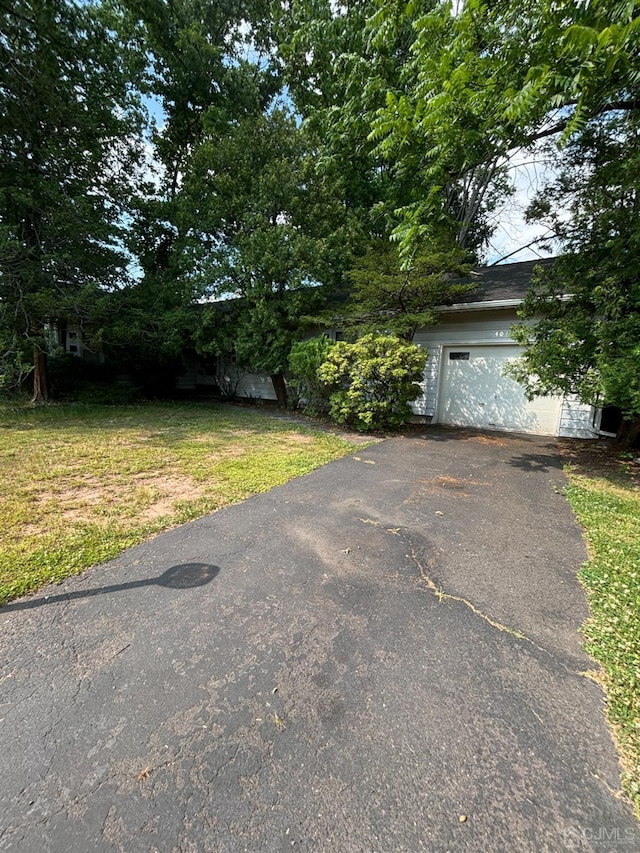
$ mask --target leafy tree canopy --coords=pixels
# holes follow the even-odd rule
[[[340,203],[316,177],[303,132],[286,109],[275,107],[269,111],[240,119],[221,131],[212,127],[194,154],[193,168],[184,185],[195,213],[191,235],[202,291],[216,297],[235,296],[240,298],[229,316],[236,318],[235,350],[243,366],[272,375],[280,401],[284,403],[284,374],[292,342],[302,334],[300,318],[324,297],[318,282],[331,282],[332,273],[348,243],[348,220]],[[323,231],[323,222],[332,219],[330,230]]]
[[[638,276],[640,253],[640,204],[638,178],[640,171],[640,128],[637,117],[630,114],[593,123],[569,145],[565,164],[553,186],[535,201],[530,214],[545,219],[562,237],[568,250],[548,276],[539,278],[537,286],[523,305],[522,316],[526,321],[516,331],[516,337],[529,347],[522,363],[514,372],[530,393],[574,393],[588,403],[618,405],[630,421],[640,421],[640,284]]]
[[[401,92],[388,91],[385,107],[377,114],[372,133],[381,154],[416,176],[423,198],[404,208],[396,235],[406,256],[448,219],[463,229],[466,219],[446,204],[451,187],[467,187],[472,202],[494,187],[494,170],[518,149],[536,147],[546,142],[556,174],[530,207],[529,217],[545,221],[565,252],[551,277],[525,303],[522,316],[528,321],[515,334],[529,347],[523,364],[513,372],[532,393],[576,392],[583,401],[618,404],[631,419],[638,417],[637,346],[640,331],[637,274],[640,263],[637,234],[638,159],[640,3],[603,0],[577,4],[571,0],[528,2],[470,0],[453,8],[450,4],[435,4],[429,9],[383,0],[372,22],[374,40],[387,41],[389,31],[409,18],[414,34]]]
[[[109,3],[77,3],[72,0],[17,0],[0,4],[0,309],[4,329],[10,329],[36,351],[35,397],[47,398],[44,358],[48,346],[47,329],[68,316],[80,321],[90,316],[101,290],[116,287],[123,279],[127,261],[123,248],[123,219],[133,188],[141,151],[137,144],[141,113],[132,82],[136,72],[114,31],[115,13]]]
[[[539,140],[552,137],[565,144],[597,117],[637,108],[636,91],[640,75],[636,59],[639,39],[638,2],[596,1],[576,4],[573,0],[523,2],[504,0],[488,5],[481,0],[470,0],[453,8],[450,3],[400,4],[393,0],[383,0],[371,23],[373,44],[386,43],[397,28],[409,22],[413,32],[409,61],[404,64],[401,90],[388,90],[386,102],[375,120],[372,137],[378,142],[378,152],[394,163],[400,173],[411,172],[420,188],[420,198],[403,209],[403,221],[395,232],[404,250],[437,231],[448,218],[462,236],[484,201],[496,189],[495,176],[504,177],[505,158],[516,149],[533,145]],[[452,191],[465,202],[460,211],[446,203]]]

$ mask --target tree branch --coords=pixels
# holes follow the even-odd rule
[[[639,110],[640,104],[634,99],[624,99],[604,104],[591,112],[589,117],[594,118],[609,112]],[[550,127],[541,130],[527,137],[526,145],[539,140],[556,134],[565,130],[571,119],[568,117]]]
[[[490,267],[497,265],[521,251],[534,245],[552,239],[554,235],[551,233],[547,233],[547,234],[532,240],[528,243],[519,247],[513,251],[505,255],[488,265]]]

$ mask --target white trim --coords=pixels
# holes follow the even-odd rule
[[[458,311],[470,311],[487,310],[516,307],[522,304],[524,300],[523,298],[511,298],[507,299],[490,300],[462,303],[456,303],[452,305],[436,306],[434,310],[444,313],[448,313]],[[563,294],[559,297],[562,302],[570,301],[573,298],[573,294]]]
[[[512,299],[488,300],[480,302],[458,303],[446,306],[437,306],[434,310],[445,313],[459,311],[469,311],[486,310],[516,307],[523,303],[523,298]]]

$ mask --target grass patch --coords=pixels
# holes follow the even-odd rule
[[[619,467],[615,474],[581,469],[579,474],[572,465],[567,496],[586,532],[590,557],[580,576],[587,592],[591,615],[583,629],[586,637],[586,649],[603,667],[602,679],[607,695],[607,714],[617,741],[623,765],[623,786],[640,817],[640,491],[631,478],[622,476]]]
[[[106,560],[160,531],[274,487],[352,451],[354,445],[335,435],[291,424],[269,414],[234,407],[203,404],[153,404],[107,407],[76,404],[38,407],[0,405],[0,604]]]

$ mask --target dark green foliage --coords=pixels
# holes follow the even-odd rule
[[[342,198],[350,224],[352,251],[361,252],[369,239],[387,239],[398,222],[397,209],[418,200],[415,176],[410,169],[401,172],[376,149],[376,142],[371,136],[371,125],[378,111],[384,108],[388,93],[401,89],[404,64],[409,60],[412,37],[411,22],[405,20],[386,30],[386,38],[374,43],[367,22],[376,13],[377,3],[372,0],[357,0],[341,6],[329,0],[298,0],[283,7],[274,3],[272,32],[277,45],[277,58],[295,108],[303,118],[303,128],[314,151],[314,167],[324,182],[330,183]]]
[[[9,397],[18,395],[23,391],[28,377],[33,369],[33,365],[25,346],[25,341],[13,331],[0,329],[0,396]]]
[[[388,91],[385,107],[377,112],[373,130],[379,153],[401,174],[411,173],[420,198],[403,208],[401,225],[395,230],[405,249],[420,243],[426,235],[439,234],[444,220],[452,220],[464,231],[484,209],[491,212],[493,194],[502,192],[498,183],[504,180],[506,158],[520,149],[530,150],[541,139],[552,138],[563,145],[600,116],[638,109],[638,4],[595,0],[586,4],[569,0],[508,0],[487,5],[485,0],[465,0],[452,15],[450,3],[398,4],[395,0],[382,0],[372,22],[372,44],[387,44],[400,26],[409,26],[413,34],[399,89]]]
[[[129,379],[119,374],[116,366],[86,359],[63,353],[59,353],[49,358],[49,379],[52,396],[59,400],[112,405],[135,402],[141,395],[141,388]]]
[[[576,393],[584,402],[619,406],[629,421],[640,421],[640,283],[637,275],[640,262],[640,200],[637,188],[640,171],[640,131],[636,120],[629,116],[601,122],[580,134],[567,150],[566,163],[551,188],[536,201],[531,214],[547,218],[560,233],[569,252],[557,261],[549,275],[540,277],[537,286],[523,305],[521,316],[529,322],[515,329],[517,339],[529,347],[522,363],[513,372],[531,393]],[[569,215],[556,216],[556,210],[569,209]],[[571,294],[570,299],[562,299],[562,294]]]
[[[101,290],[115,286],[122,278],[126,262],[122,247],[123,213],[132,194],[140,151],[136,136],[141,118],[132,84],[134,72],[113,28],[115,19],[108,4],[75,3],[70,0],[16,0],[0,7],[0,252],[0,322],[43,354],[47,351],[47,325],[66,318],[90,318]],[[43,358],[36,360],[36,395],[46,396]]]
[[[154,172],[133,197],[126,244],[136,263],[137,275],[118,292],[100,300],[101,347],[105,357],[133,376],[151,396],[166,396],[181,369],[182,354],[197,345],[204,352],[218,351],[218,333],[211,342],[203,339],[211,324],[202,321],[197,301],[213,282],[212,247],[222,247],[220,210],[211,213],[210,187],[199,187],[207,166],[207,145],[224,143],[238,123],[265,111],[276,89],[273,74],[255,57],[247,58],[252,22],[266,12],[262,0],[224,0],[214,3],[203,0],[121,0],[122,14],[119,31],[141,60],[139,85],[152,107],[162,112],[158,120],[152,119],[148,140],[153,151]],[[232,176],[235,165],[231,159],[222,166],[227,178]]]
[[[330,415],[339,423],[346,423],[364,431],[397,428],[408,421],[411,415],[410,401],[414,400],[423,392],[419,384],[422,380],[428,355],[426,350],[391,336],[377,336],[369,333],[353,343],[337,342],[318,371],[319,378],[331,389],[330,404]]]
[[[289,383],[293,388],[298,399],[302,401],[303,409],[311,415],[319,415],[324,413],[328,410],[329,402],[329,392],[326,385],[319,379],[318,372],[334,343],[325,335],[294,343],[289,356],[289,370],[293,378]]]
[[[471,266],[469,253],[456,247],[445,250],[424,251],[402,265],[396,245],[379,240],[371,246],[369,251],[350,272],[353,289],[345,310],[341,325],[358,333],[393,333],[410,342],[418,328],[435,324],[438,319],[437,306],[449,304],[475,288],[473,283],[460,283],[460,277],[468,274]]]
[[[339,204],[314,177],[305,140],[294,119],[285,109],[275,108],[268,113],[244,118],[223,129],[211,129],[194,156],[194,168],[184,186],[197,210],[200,275],[207,292],[216,297],[235,296],[238,302],[225,306],[225,316],[213,342],[209,346],[201,330],[198,336],[200,346],[221,352],[220,340],[228,339],[242,367],[271,375],[280,405],[285,405],[284,376],[292,343],[302,336],[301,318],[317,310],[325,295],[317,285],[320,273],[330,278],[338,250],[334,241],[318,233],[316,221],[320,210],[326,218],[334,208],[336,221],[340,220]]]

